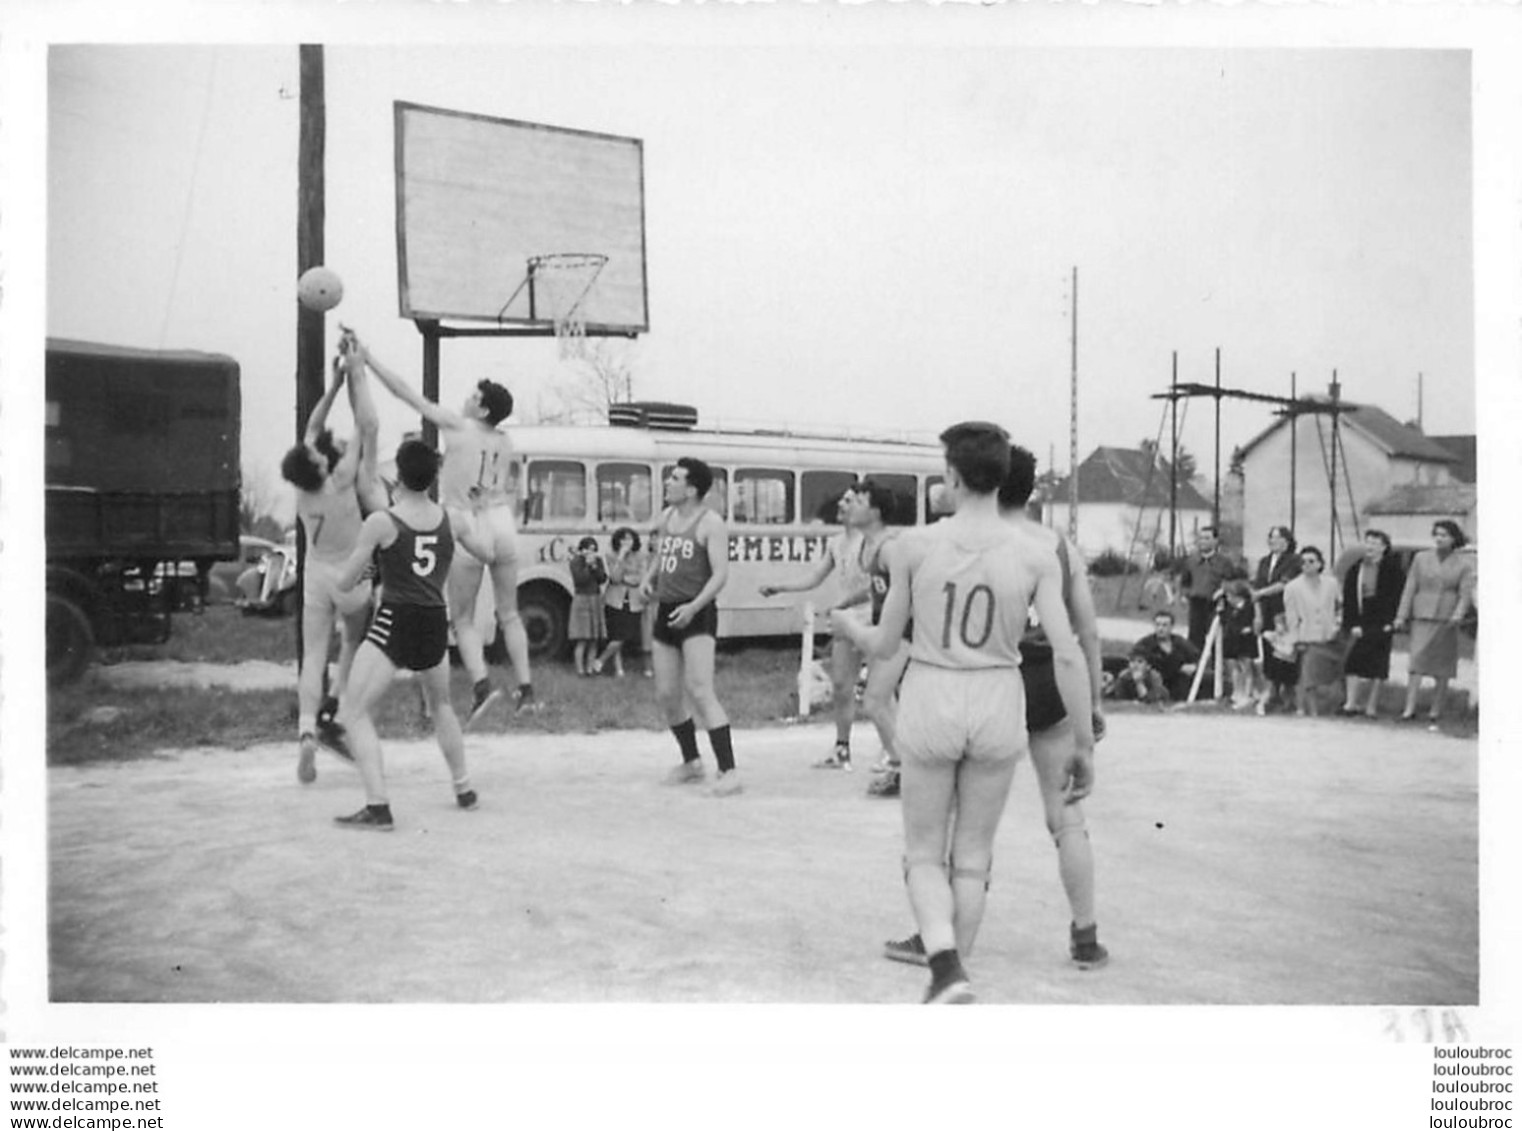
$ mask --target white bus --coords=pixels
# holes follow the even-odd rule
[[[728,521],[730,577],[718,600],[719,638],[790,634],[800,630],[799,595],[760,596],[761,585],[802,580],[818,565],[830,537],[839,532],[836,509],[840,496],[855,480],[869,478],[893,490],[896,502],[889,524],[914,525],[932,521],[931,492],[943,479],[944,461],[940,445],[795,434],[779,431],[698,431],[690,415],[680,425],[514,426],[510,430],[515,451],[520,549],[519,605],[534,654],[557,655],[563,650],[572,587],[568,559],[582,537],[592,535],[606,554],[614,531],[626,526],[638,533],[643,548],[661,511],[664,476],[681,456],[698,457],[714,469],[714,485],[705,501]],[[477,614],[487,639],[494,638],[489,579]],[[830,582],[808,597],[820,605],[833,599]]]

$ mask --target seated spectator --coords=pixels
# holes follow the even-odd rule
[[[1162,609],[1154,615],[1154,632],[1136,642],[1132,653],[1140,653],[1160,678],[1171,699],[1178,701],[1187,700],[1191,683],[1200,661],[1200,651],[1186,639],[1174,632],[1174,618],[1171,612]]]
[[[1171,701],[1161,677],[1151,666],[1145,654],[1139,650],[1131,652],[1127,668],[1115,678],[1111,693],[1112,697],[1121,700],[1148,703],[1165,704]]]

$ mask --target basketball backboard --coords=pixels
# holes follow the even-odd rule
[[[648,329],[644,236],[643,151],[641,140],[396,102],[395,145],[400,316],[417,320],[458,320],[550,328],[561,314],[528,281],[529,260],[568,253],[606,255],[607,261],[584,296],[579,314],[589,333],[640,333]]]

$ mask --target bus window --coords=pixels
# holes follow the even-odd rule
[[[597,469],[598,521],[606,523],[644,523],[652,517],[652,475],[648,465],[635,463],[601,463]]]
[[[925,478],[925,519],[926,525],[932,524],[947,516],[950,511],[944,512],[940,508],[946,504],[940,499],[945,489],[942,475],[932,475]]]
[[[882,514],[884,523],[891,526],[911,526],[917,524],[916,506],[917,484],[914,475],[889,473],[869,473],[863,479],[890,489],[893,495],[891,513]]]
[[[789,471],[765,469],[738,469],[735,474],[730,498],[734,522],[770,525],[786,524],[792,521],[794,486],[793,473]]]
[[[850,472],[827,470],[823,471],[806,471],[801,474],[801,512],[804,523],[839,524],[841,520],[838,511],[839,501],[856,480],[856,476]]]
[[[713,481],[709,491],[703,501],[709,508],[722,517],[727,518],[728,481],[727,472],[723,469],[710,465]],[[669,475],[676,465],[667,463],[662,470],[662,484]]]
[[[561,460],[534,460],[528,464],[528,484],[524,504],[525,524],[537,522],[550,523],[586,520],[587,502],[585,466],[580,462]]]

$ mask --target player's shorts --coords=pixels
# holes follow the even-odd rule
[[[921,763],[955,763],[965,759],[989,764],[1017,760],[1028,750],[1023,686],[1015,670],[1009,667],[978,669],[953,669],[911,661],[901,684],[895,744],[903,760]]]
[[[516,562],[518,557],[516,524],[512,505],[505,504],[477,510],[450,507],[447,511],[456,543],[456,549],[485,564]]]
[[[654,640],[679,648],[685,640],[698,636],[717,636],[717,607],[711,602],[698,612],[685,628],[674,628],[669,623],[670,614],[684,602],[661,602],[657,608],[653,631]]]
[[[382,604],[373,617],[365,639],[379,647],[396,668],[423,672],[435,667],[447,656],[449,625],[447,610],[443,607]]]
[[[1067,712],[1062,700],[1055,677],[1055,664],[1051,658],[1033,659],[1022,657],[1021,676],[1024,687],[1026,728],[1031,733],[1038,733],[1056,726],[1067,718]]]
[[[371,600],[371,583],[367,580],[362,580],[347,592],[339,588],[336,581],[342,570],[341,564],[322,561],[309,556],[304,564],[304,579],[303,602],[305,608],[326,611],[330,610],[343,617],[349,617],[367,609]]]

